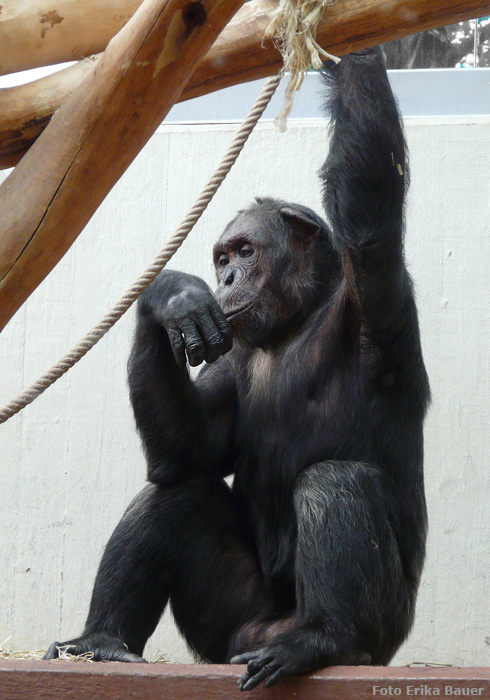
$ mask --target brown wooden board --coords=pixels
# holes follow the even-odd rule
[[[365,700],[373,698],[398,698],[402,700],[469,697],[490,700],[490,668],[419,667],[332,667],[301,678],[286,679],[268,691],[262,686],[250,692],[239,692],[236,680],[245,667],[224,665],[129,664],[52,661],[16,661],[0,660],[0,700],[125,700],[133,697],[139,700],[247,700]]]

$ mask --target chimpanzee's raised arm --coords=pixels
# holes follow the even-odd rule
[[[165,485],[212,472],[225,475],[230,467],[228,449],[232,442],[235,391],[233,370],[221,356],[231,348],[232,341],[231,328],[206,284],[197,277],[174,271],[163,271],[143,294],[138,305],[138,319],[134,342],[129,362],[129,378],[130,394],[137,426],[141,436],[147,459],[149,481]],[[191,365],[197,365],[205,360],[211,364],[205,367],[195,382],[191,381],[185,362],[186,353]]]
[[[323,195],[324,205],[331,224],[334,242],[346,258],[344,263],[346,276],[354,274],[353,280],[358,298],[369,321],[382,327],[389,323],[397,302],[401,302],[408,282],[403,260],[404,197],[408,182],[408,169],[404,137],[397,107],[387,76],[383,58],[379,48],[372,48],[344,57],[338,65],[326,63],[325,80],[330,88],[327,105],[332,121],[332,135],[329,154],[320,174],[323,181]]]

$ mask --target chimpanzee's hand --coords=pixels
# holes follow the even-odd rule
[[[264,687],[269,688],[283,678],[309,670],[308,665],[303,657],[302,649],[298,653],[287,645],[272,643],[261,649],[236,656],[230,660],[230,664],[247,664],[247,670],[238,678],[238,686],[240,690],[245,691],[252,690],[265,680]]]
[[[141,297],[140,307],[143,312],[149,310],[156,321],[166,329],[175,358],[179,366],[185,366],[186,355],[191,366],[197,366],[204,361],[212,363],[232,348],[232,333],[230,324],[206,283],[198,277],[179,272],[164,270]]]
[[[60,658],[60,654],[65,651],[69,654],[77,656],[89,653],[94,654],[89,658],[94,661],[117,661],[131,663],[147,663],[142,657],[129,651],[127,647],[119,637],[111,635],[107,633],[95,633],[83,636],[63,643],[55,642],[50,646],[43,659],[53,659]]]
[[[247,668],[238,680],[238,686],[240,690],[245,691],[252,690],[265,680],[264,687],[269,688],[280,680],[289,676],[301,674],[326,666],[335,665],[367,665],[371,663],[371,654],[356,651],[339,655],[338,653],[329,655],[324,651],[324,656],[320,655],[318,650],[300,638],[288,641],[288,633],[276,638],[283,640],[271,643],[260,649],[235,656],[230,660],[230,664],[247,664]]]

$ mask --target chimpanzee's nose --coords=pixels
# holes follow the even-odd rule
[[[236,267],[230,267],[226,272],[225,276],[224,277],[223,282],[225,286],[231,286],[237,279],[238,275],[238,271]]]

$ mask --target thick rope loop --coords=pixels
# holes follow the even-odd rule
[[[118,301],[92,329],[63,357],[49,370],[16,398],[4,406],[0,411],[0,423],[4,423],[32,402],[88,353],[127,311],[141,294],[157,276],[180,247],[205,210],[236,161],[241,151],[280,83],[282,71],[278,75],[269,78],[259,95],[254,105],[241,125],[224,157],[184,220],[153,261]]]

